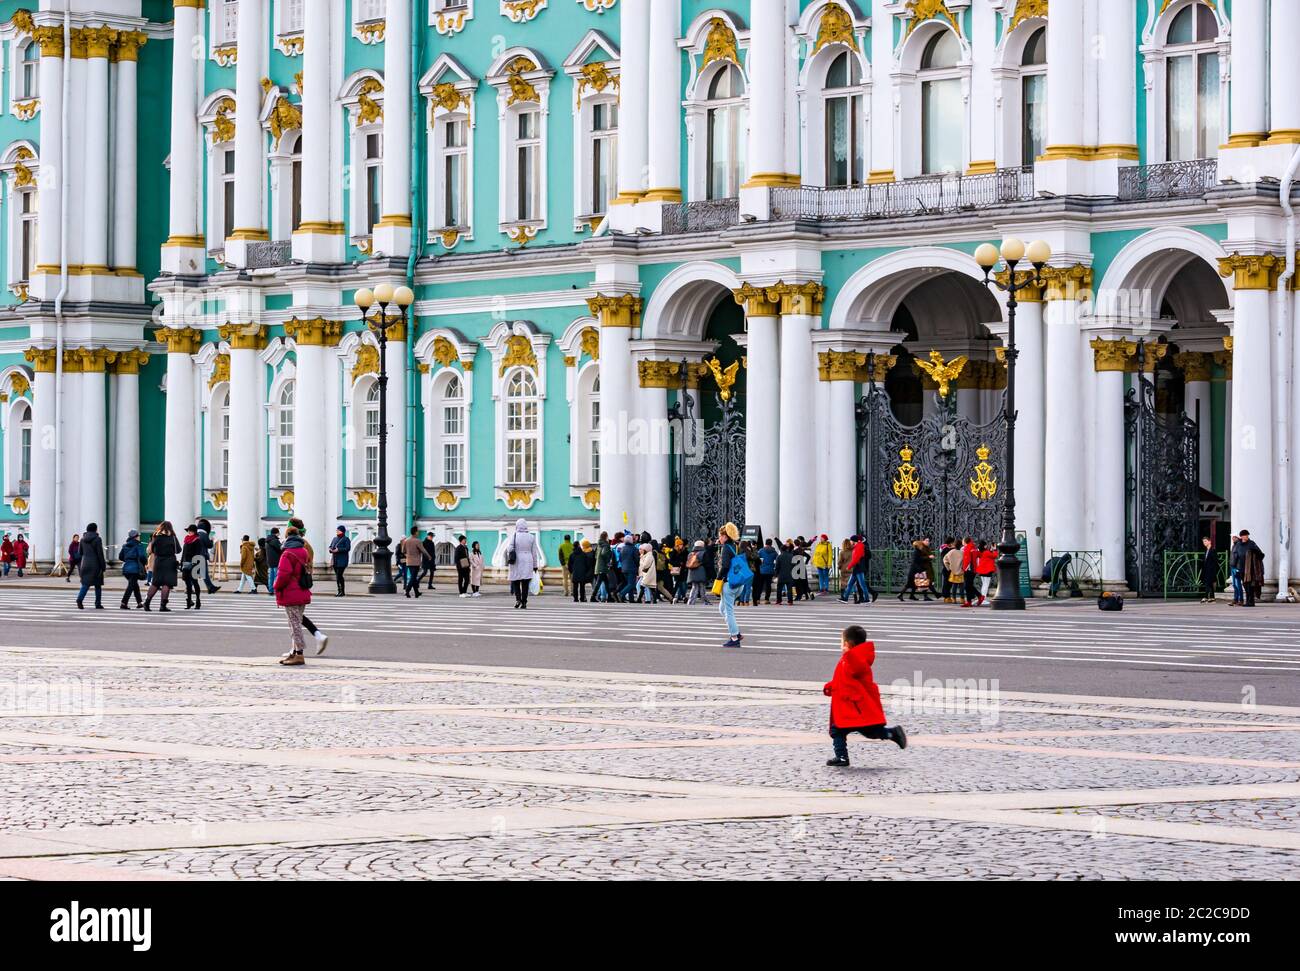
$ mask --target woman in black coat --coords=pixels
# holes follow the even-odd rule
[[[574,602],[587,602],[587,587],[593,581],[595,565],[595,555],[589,540],[583,540],[571,553],[567,564],[571,578]]]
[[[150,552],[154,563],[152,579],[144,606],[145,611],[151,610],[151,603],[156,592],[162,591],[160,611],[170,612],[168,605],[171,590],[177,585],[181,545],[170,522],[164,521],[160,525],[150,542]]]
[[[1219,557],[1213,546],[1212,538],[1203,537],[1203,556],[1201,566],[1201,582],[1203,593],[1202,603],[1214,603],[1216,599],[1216,589],[1218,584],[1219,568]]]

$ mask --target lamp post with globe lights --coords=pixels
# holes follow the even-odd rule
[[[984,273],[984,285],[1006,291],[1008,330],[1006,348],[1007,383],[1005,399],[1006,449],[1005,477],[1006,482],[1003,498],[1002,536],[998,546],[998,589],[991,605],[995,610],[1025,610],[1026,603],[1020,589],[1020,545],[1015,533],[1015,425],[1017,417],[1015,399],[1015,377],[1018,352],[1015,340],[1017,294],[1022,290],[1043,286],[1042,271],[1051,257],[1051,249],[1046,242],[1036,241],[1027,245],[1017,238],[1007,238],[1000,248],[988,243],[981,245],[973,256]],[[1000,259],[1006,264],[1005,283],[993,274]],[[1017,277],[1017,266],[1027,260],[1034,270]]]
[[[374,289],[362,288],[355,293],[354,301],[368,327],[376,336],[379,347],[379,439],[377,522],[377,536],[374,544],[372,581],[369,588],[370,593],[379,595],[396,594],[397,588],[393,578],[391,540],[388,529],[387,462],[388,441],[387,396],[388,379],[386,350],[389,321],[388,308],[395,305],[400,313],[402,328],[406,327],[408,310],[415,300],[413,291],[405,286],[395,288],[385,282]],[[378,313],[373,317],[369,316],[370,309],[378,305]]]

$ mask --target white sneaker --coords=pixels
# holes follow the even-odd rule
[[[463,593],[459,595],[460,600],[461,599],[466,599],[470,597],[471,595],[467,593]]]
[[[329,636],[320,631],[316,631],[315,637],[317,644],[316,654],[319,656],[325,652],[329,641]]]
[[[471,595],[473,599],[474,598],[480,598],[482,593],[476,592]]]

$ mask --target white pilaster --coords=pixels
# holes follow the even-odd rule
[[[38,268],[32,281],[32,296],[51,301],[60,288],[59,270],[60,266],[62,214],[61,186],[63,177],[62,139],[63,83],[63,42],[40,40],[42,53],[39,64],[39,80],[42,108],[39,118],[40,152],[42,167],[42,189],[40,201],[41,223],[37,244]],[[53,512],[51,508],[50,530],[52,539]],[[45,557],[49,552],[48,546],[39,554]]]
[[[140,528],[140,433],[138,355],[134,352],[126,352],[135,362],[130,366],[123,366],[121,355],[113,376],[113,446],[112,525],[106,541],[118,548],[125,541],[130,530]]]
[[[266,494],[261,468],[261,458],[266,446],[263,379],[264,368],[259,353],[261,342],[260,333],[250,334],[228,334],[230,342],[230,400],[229,465],[226,550],[228,563],[237,564],[239,560],[239,545],[243,535],[257,538]],[[321,416],[299,410],[295,415],[296,423],[318,424]],[[256,333],[262,329],[251,327]]]
[[[407,432],[407,402],[408,346],[406,335],[395,327],[390,329],[386,352],[386,367],[388,378],[387,403],[388,431],[388,453],[385,458],[387,471],[388,513],[391,535],[406,535],[413,524],[408,501],[407,483],[409,444]]]
[[[1266,289],[1237,289],[1233,334],[1232,434],[1232,528],[1234,533],[1247,529],[1265,554],[1265,576],[1268,581],[1276,578],[1276,545],[1277,527],[1274,496],[1273,399],[1271,323],[1272,292]]]
[[[650,9],[650,28],[648,42],[648,131],[655,133],[648,146],[649,164],[647,202],[673,203],[682,201],[681,182],[681,57],[677,45],[681,14],[681,0],[655,0]],[[636,119],[628,119],[620,124],[636,124]]]
[[[1026,300],[1022,298],[1017,307],[1016,345],[1019,352],[1016,369],[1016,393],[1017,417],[1015,435],[1016,474],[1015,478],[1017,527],[1024,531],[1028,539],[1026,554],[1032,576],[1039,575],[1044,561],[1046,446],[1046,396],[1044,324],[1044,304],[1039,300]]]
[[[70,82],[67,112],[71,147],[65,162],[64,174],[68,180],[67,191],[68,220],[65,247],[69,268],[79,268],[85,261],[88,158],[86,148],[78,145],[79,136],[85,137],[89,123],[87,116],[87,59],[82,48],[78,57],[79,45],[74,41],[74,53],[69,63]]]
[[[168,337],[165,451],[164,517],[179,531],[196,517],[198,510],[196,469],[198,449],[196,431],[197,372],[192,357],[197,348],[198,336],[186,337],[174,332]]]
[[[752,4],[750,10],[751,24],[750,45],[746,63],[749,80],[749,129],[747,180],[742,188],[740,202],[741,212],[762,219],[768,218],[768,191],[772,186],[798,185],[798,176],[786,171],[787,71],[790,60],[786,51],[788,29],[785,4],[778,2]]]
[[[779,413],[780,456],[779,465],[779,534],[785,538],[810,535],[820,527],[815,514],[815,486],[812,480],[816,473],[814,393],[817,383],[817,369],[810,333],[820,325],[820,318],[805,314],[785,314],[780,319],[780,390]]]
[[[829,426],[828,472],[829,486],[829,516],[824,530],[836,545],[858,532],[857,485],[857,432],[855,422],[855,383],[849,380],[836,380],[828,383],[829,413],[821,417]]]
[[[403,2],[389,2],[386,7],[386,24],[384,48],[384,74],[385,78],[384,109],[385,114],[381,221],[375,226],[374,237],[375,252],[389,257],[405,257],[410,253],[412,228],[411,211],[411,52],[410,48],[411,4]]]
[[[137,151],[136,147],[138,115],[137,102],[137,53],[143,34],[129,34],[124,32],[119,41],[116,63],[116,94],[114,102],[113,198],[110,266],[122,276],[136,269],[137,199]]]
[[[109,79],[108,44],[95,35],[89,45],[89,55],[86,61],[85,116],[83,160],[85,177],[84,204],[80,218],[83,231],[83,262],[85,271],[103,274],[109,270],[109,109]]]
[[[193,53],[204,46],[201,19],[205,12],[197,7],[176,5],[174,11],[174,37],[172,55],[169,208],[169,238],[162,248],[161,266],[163,271],[178,274],[201,274],[206,266],[205,244],[198,206],[200,178],[199,152],[201,138],[198,119],[199,61]]]
[[[107,529],[107,384],[104,362],[100,361],[75,378],[82,384],[82,400],[80,412],[72,419],[82,424],[81,447],[73,459],[70,470],[79,487],[80,497],[80,519],[72,524],[78,529],[86,523],[95,522],[102,532]]]
[[[652,431],[659,428],[667,415],[668,403],[667,388],[645,387],[638,389],[640,416],[647,421],[646,427],[652,430],[649,439],[649,451],[643,456],[641,481],[643,489],[643,498],[637,519],[638,527],[649,531],[655,540],[668,535],[671,523],[670,494],[670,456],[662,451],[660,439]]]
[[[1125,467],[1125,373],[1121,370],[1101,370],[1094,373],[1095,393],[1096,447],[1094,481],[1096,537],[1095,542],[1102,555],[1103,582],[1110,586],[1126,584],[1126,506]]]
[[[972,25],[971,38],[972,58],[970,104],[970,159],[972,170],[981,171],[997,164],[996,136],[998,132],[995,115],[997,104],[993,74],[993,64],[997,40],[997,15],[990,4],[974,4],[971,11]]]
[[[890,66],[893,62],[893,32],[889,29],[872,29],[870,33],[870,53],[872,85],[870,95],[871,100],[870,163],[869,181],[873,183],[894,182],[896,149],[894,134],[894,87],[890,80]],[[888,0],[875,0],[871,5],[872,24],[889,26],[892,19]]]
[[[1280,46],[1286,43],[1285,39],[1300,36],[1300,0],[1272,0],[1271,21],[1272,55],[1269,59],[1270,69],[1270,142],[1274,144],[1290,144],[1293,150],[1296,142],[1300,142],[1300,100],[1294,94],[1300,90],[1300,59],[1281,52]]]
[[[260,115],[264,93],[261,86],[266,52],[266,0],[240,0],[237,37],[238,57],[236,68],[236,100],[234,229],[226,244],[226,260],[239,268],[247,265],[247,248],[249,243],[268,239],[264,201],[266,172],[265,141]]]
[[[1047,144],[1043,160],[1036,164],[1036,186],[1062,196],[1088,183],[1086,148],[1091,144],[1085,128],[1085,85],[1077,82],[1086,76],[1085,46],[1087,42],[1085,0],[1054,0],[1050,12],[1050,27],[1047,34],[1047,60],[1054,77],[1076,79],[1076,83],[1047,84]]]
[[[634,232],[637,227],[636,205],[646,194],[649,162],[649,128],[646,121],[650,106],[649,81],[650,46],[644,39],[649,37],[651,26],[651,0],[623,0],[620,4],[620,34],[625,39],[620,53],[620,123],[617,166],[618,193],[608,217],[611,227],[620,232]],[[627,39],[641,38],[641,42]]]
[[[33,383],[33,398],[29,533],[28,538],[33,556],[45,563],[49,562],[54,545],[56,492],[55,477],[55,376],[53,372],[53,351],[46,351],[49,361],[47,366],[37,365]]]
[[[1187,380],[1184,385],[1185,393],[1184,407],[1187,415],[1198,423],[1199,443],[1199,483],[1201,487],[1210,490],[1212,486],[1212,434],[1213,428],[1211,398],[1211,385],[1208,379]]]
[[[748,523],[760,526],[766,535],[775,535],[782,525],[780,503],[782,478],[781,465],[781,383],[780,318],[772,306],[767,313],[754,315],[752,306],[748,318],[746,421],[746,518]],[[810,380],[802,372],[798,377],[804,381]],[[807,435],[806,427],[800,434]]]
[[[601,498],[600,521],[601,529],[612,534],[623,528],[623,517],[634,512],[631,495],[633,486],[630,457],[627,453],[625,429],[629,416],[632,388],[632,361],[629,343],[631,332],[630,327],[602,326],[600,338],[601,361],[600,404],[601,428]]]
[[[344,260],[344,226],[331,220],[330,183],[333,171],[331,127],[334,32],[337,18],[331,16],[329,0],[308,0],[304,33],[302,111],[303,117],[303,158],[316,160],[303,168],[301,195],[302,223],[292,236],[293,258],[311,264],[337,264]],[[391,113],[391,93],[385,91],[386,118],[396,117]],[[403,185],[409,193],[409,178]],[[386,37],[393,37],[391,30],[386,30]],[[394,40],[393,47],[405,44]],[[313,83],[312,79],[321,79],[321,83]]]
[[[1261,174],[1260,165],[1266,153],[1256,150],[1269,134],[1268,111],[1269,80],[1268,31],[1269,3],[1234,3],[1232,13],[1232,42],[1230,54],[1230,136],[1220,152],[1219,178],[1248,182],[1257,181]],[[1294,95],[1287,93],[1287,101]]]
[[[329,523],[325,491],[325,441],[324,432],[325,386],[328,379],[326,348],[319,343],[304,341],[300,334],[296,346],[297,367],[296,378],[294,457],[294,514],[303,521],[312,544],[317,566],[324,563],[332,529]],[[394,492],[396,484],[390,484],[390,498]]]
[[[1078,410],[1082,384],[1082,341],[1079,325],[1079,300],[1061,291],[1055,299],[1050,299],[1045,306],[1045,389],[1044,550],[1083,550],[1083,442]]]

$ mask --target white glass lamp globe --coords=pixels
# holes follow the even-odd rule
[[[354,296],[354,302],[361,310],[368,310],[375,302],[375,295],[368,287],[357,290]]]
[[[393,303],[394,292],[394,288],[391,284],[383,283],[376,287],[374,293],[375,299],[382,305],[387,305]]]
[[[1014,237],[1004,240],[1001,248],[1001,252],[1004,259],[1009,263],[1014,263],[1019,261],[1025,257],[1026,246],[1023,241]]]
[[[974,255],[975,260],[980,267],[986,270],[990,270],[998,263],[999,257],[999,252],[996,246],[990,243],[985,243],[978,247]]]
[[[1027,249],[1026,254],[1030,262],[1036,266],[1041,266],[1047,263],[1050,259],[1052,254],[1050,246],[1045,241],[1039,240],[1030,244]]]
[[[394,298],[395,303],[402,307],[409,307],[414,303],[415,296],[412,290],[408,287],[402,286],[395,291]]]

